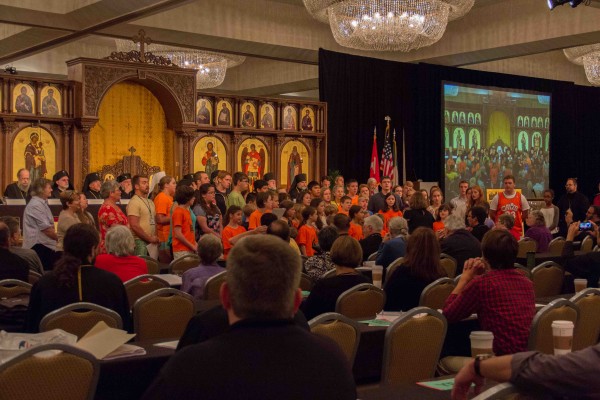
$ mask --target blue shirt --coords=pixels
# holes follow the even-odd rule
[[[25,208],[23,218],[23,248],[31,248],[38,243],[56,251],[57,241],[52,239],[42,232],[44,230],[50,228],[54,228],[54,218],[47,202],[47,201],[37,196],[33,196],[31,200]]]
[[[378,256],[376,260],[376,265],[382,265],[385,270],[394,260],[400,257],[404,257],[406,253],[406,242],[403,236],[399,236],[382,243],[380,247]]]

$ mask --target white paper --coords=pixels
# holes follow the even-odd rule
[[[150,243],[146,246],[150,257],[156,260],[158,259],[159,249],[158,250],[158,245],[154,243]]]
[[[128,357],[145,355],[146,353],[145,349],[141,347],[133,345],[127,344],[123,344],[115,350],[103,358],[103,360],[109,360]]]
[[[155,276],[164,280],[168,282],[171,287],[177,286],[181,286],[182,284],[182,277],[174,274],[156,274],[152,275]]]
[[[128,334],[126,331],[109,327],[105,322],[100,321],[82,338],[74,346],[93,354],[98,359],[102,359],[133,338],[136,334]]]
[[[176,341],[172,341],[159,343],[154,344],[154,346],[167,348],[170,349],[176,349],[178,345],[179,340],[174,340]]]

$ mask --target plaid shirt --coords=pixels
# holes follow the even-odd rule
[[[531,323],[535,313],[535,296],[532,282],[514,269],[508,270],[492,270],[484,275],[476,277],[464,287],[462,293],[450,295],[446,301],[443,312],[449,323],[459,321],[469,316],[473,313],[477,313],[481,328],[494,334],[493,350],[496,355],[511,354],[527,350],[528,341]]]

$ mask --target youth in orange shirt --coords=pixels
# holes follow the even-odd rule
[[[350,219],[351,217],[350,228],[348,234],[352,237],[359,241],[364,238],[362,227],[364,219],[364,214],[361,207],[357,205],[353,205],[350,209],[349,213]]]
[[[272,212],[273,204],[273,200],[272,195],[268,192],[259,192],[256,199],[256,203],[258,208],[250,215],[249,220],[249,230],[254,229],[261,225],[260,220],[263,214],[267,212]]]
[[[300,249],[301,255],[309,257],[313,256],[315,252],[312,246],[317,243],[317,235],[314,226],[318,217],[317,211],[315,208],[308,206],[302,212],[303,220],[299,228],[297,238],[296,236],[296,241]]]
[[[241,225],[242,221],[242,209],[238,206],[232,204],[227,211],[225,217],[225,223],[227,224],[223,230],[222,235],[222,242],[224,251],[223,254],[223,259],[227,259],[228,253],[238,240],[251,234],[256,234],[265,233],[268,227],[264,226],[259,226],[255,229],[251,231],[248,231]]]
[[[384,218],[384,227],[382,233],[382,237],[389,232],[388,224],[389,220],[394,217],[402,217],[403,215],[402,210],[401,212],[397,203],[396,205],[396,198],[394,192],[389,192],[385,197],[385,204],[383,209],[379,211],[379,214],[382,214]]]
[[[172,240],[173,254],[175,259],[179,258],[191,253],[195,253],[197,249],[197,244],[195,240],[195,235],[194,228],[190,212],[190,208],[195,199],[194,194],[194,190],[188,186],[180,186],[176,191],[175,196],[175,200],[178,204],[174,211],[172,216],[173,236]]]
[[[341,199],[341,204],[340,204],[338,212],[349,216],[349,211],[352,206],[352,202],[351,198],[347,196],[343,196]]]

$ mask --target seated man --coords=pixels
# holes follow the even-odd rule
[[[163,368],[158,378],[145,394],[144,399],[231,399],[236,398],[269,400],[290,398],[301,399],[356,399],[356,391],[349,363],[337,345],[330,341],[312,334],[298,327],[292,319],[301,301],[300,281],[301,259],[278,238],[267,235],[247,237],[238,241],[229,254],[226,282],[222,285],[220,295],[223,306],[227,311],[230,327],[228,331],[202,343],[185,347],[174,355]]]
[[[28,202],[31,198],[29,192],[30,178],[30,174],[28,170],[22,167],[17,173],[17,182],[12,183],[7,186],[4,192],[4,196],[9,199],[22,199]]]
[[[72,188],[70,181],[70,177],[67,171],[62,170],[55,173],[52,179],[53,184],[52,189],[53,189],[52,193],[51,198],[55,199],[59,199],[61,193]]]
[[[10,234],[10,246],[9,248],[10,252],[20,257],[26,261],[30,270],[43,274],[44,272],[40,258],[34,250],[22,247],[21,244],[22,239],[20,226],[17,218],[10,216],[0,217],[0,222],[7,224]]]
[[[370,255],[377,252],[382,242],[381,232],[383,228],[383,222],[381,218],[377,215],[373,215],[368,217],[364,219],[363,231],[364,239],[360,240],[359,242],[363,252],[363,261],[366,261]]]
[[[102,181],[100,177],[97,173],[89,173],[85,178],[82,188],[87,199],[101,199],[100,192]]]
[[[467,213],[467,220],[471,234],[481,242],[485,234],[490,229],[485,224],[485,222],[487,215],[486,209],[480,206],[477,206],[470,209]]]
[[[376,261],[376,265],[382,265],[385,271],[388,266],[398,258],[404,256],[406,252],[406,243],[408,235],[408,228],[407,221],[401,217],[393,217],[388,221],[389,231],[389,239],[384,241],[380,247],[378,256]]]
[[[298,245],[295,240],[291,238],[291,229],[288,224],[284,221],[280,219],[276,219],[273,221],[269,222],[269,224],[257,228],[256,230],[263,228],[266,228],[265,232],[270,235],[272,235],[280,238],[287,243],[293,249],[296,254],[300,255],[301,253]],[[262,216],[261,219],[262,222]]]
[[[580,233],[579,228],[579,221],[570,224],[568,230],[565,244],[563,248],[562,256],[565,261],[564,266],[565,270],[577,277],[588,280],[588,287],[597,288],[600,277],[600,252],[593,252],[582,254],[576,257],[574,254],[573,242],[575,237]],[[592,223],[593,230],[589,232],[593,238],[597,240],[599,230],[598,225]]]
[[[8,226],[4,223],[0,221],[0,280],[9,279],[16,279],[24,282],[28,282],[29,268],[27,263],[25,260],[9,251],[10,233]]]
[[[532,281],[516,271],[514,265],[518,249],[518,243],[509,232],[502,230],[492,230],[485,235],[482,244],[483,258],[467,259],[463,272],[457,285],[446,301],[443,312],[449,323],[457,322],[469,316],[473,313],[477,313],[482,330],[491,331],[494,335],[493,350],[496,355],[510,354],[527,350],[530,326],[535,312],[535,296]]]
[[[470,258],[481,257],[481,244],[475,236],[465,229],[464,219],[458,215],[452,214],[444,220],[445,230],[445,238],[441,243],[441,251],[455,259],[457,263],[456,275],[461,274],[466,260]]]

